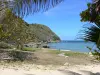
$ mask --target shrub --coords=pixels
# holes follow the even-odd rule
[[[11,49],[12,48],[11,45],[8,44],[4,42],[0,42],[0,48],[5,49]]]
[[[9,56],[13,58],[14,61],[20,61],[29,60],[27,61],[31,60],[32,62],[33,57],[33,53],[29,52],[19,51],[14,50],[10,52],[9,55]]]
[[[15,51],[11,51],[9,55],[9,56],[13,57],[14,61],[20,60],[23,61],[24,60],[23,55],[21,52]]]

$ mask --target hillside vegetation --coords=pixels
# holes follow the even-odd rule
[[[49,42],[52,41],[56,41],[61,39],[48,27],[44,25],[38,24],[30,24],[29,26],[32,32],[34,32],[34,34],[39,40],[40,41],[45,41],[43,42],[47,41]]]
[[[12,43],[16,45],[17,47],[18,48],[24,46],[22,45],[30,42],[39,42],[44,41],[42,42],[47,42],[59,40],[61,39],[48,27],[44,25],[38,24],[29,24],[27,23],[19,17],[15,16],[10,10],[7,9],[4,11],[0,11],[0,16],[2,16],[2,20],[0,22],[0,41],[3,41],[8,43]],[[1,13],[3,12],[4,14],[4,15],[3,17]]]

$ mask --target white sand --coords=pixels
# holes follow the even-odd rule
[[[55,69],[47,69],[43,66],[38,66],[38,68],[34,67],[30,69],[25,69],[19,67],[18,69],[18,67],[14,68],[10,68],[6,67],[8,68],[4,67],[5,68],[1,67],[0,68],[0,75],[95,75],[93,74],[98,75],[100,75],[100,65],[96,64],[92,65],[88,65],[86,66],[82,65],[70,66],[72,67],[63,66],[59,68]],[[28,66],[26,66],[26,68],[30,67]]]

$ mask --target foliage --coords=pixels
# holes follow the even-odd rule
[[[22,52],[15,51],[11,51],[9,54],[9,56],[13,57],[15,62],[17,60],[18,60],[22,61],[26,59],[23,58],[23,56]]]
[[[92,25],[94,26],[92,26],[88,28],[86,28],[84,37],[83,38],[84,40],[93,42],[94,44],[95,42],[96,47],[94,46],[96,48],[93,48],[87,47],[94,56],[96,59],[100,60],[100,41],[97,39],[100,39],[100,28],[96,26]]]
[[[44,25],[40,24],[32,24],[28,26],[30,27],[29,28],[31,32],[31,35],[35,34],[34,35],[37,39],[38,43],[40,41],[46,42],[60,40],[60,38],[48,27]]]
[[[1,23],[0,27],[1,25],[0,30],[0,41],[3,41],[17,45],[17,48],[22,49],[23,49],[23,44],[31,42],[37,42],[44,41],[46,42],[54,40],[60,40],[60,38],[53,32],[47,27],[43,25],[39,24],[30,24],[30,25],[25,22],[19,17],[16,16],[8,9],[7,8],[5,17],[2,21],[2,25]]]
[[[26,52],[22,51],[16,51],[14,50],[9,52],[9,56],[13,58],[12,60],[17,61],[32,60],[32,55],[33,53]]]
[[[100,30],[97,26],[93,25],[94,26],[89,27],[84,30],[84,33],[86,33],[83,38],[84,40],[94,42],[96,45],[100,45],[100,44],[98,44],[98,40],[100,35],[98,34],[100,34]]]
[[[82,11],[81,15],[80,13],[81,19],[81,21],[86,22],[91,22],[97,24],[95,25],[99,25],[100,23],[100,14],[99,14],[95,11],[96,5],[94,4],[88,3],[87,5],[88,7],[89,8],[84,11]]]
[[[97,13],[100,13],[100,0],[93,0],[93,3],[96,4],[96,8],[95,9]]]
[[[1,10],[6,9],[4,8],[8,8],[11,9],[13,13],[17,15],[22,17],[26,15],[28,15],[32,13],[32,14],[36,13],[40,11],[46,11],[51,8],[62,2],[64,0],[0,0],[0,7],[2,7]]]
[[[1,41],[10,42],[10,41],[15,43],[19,46],[20,44],[22,48],[22,44],[27,42],[28,40],[29,42],[28,35],[29,37],[28,32],[27,27],[28,29],[27,23],[25,23],[22,19],[17,17],[13,14],[11,14],[13,13],[9,10],[6,11],[6,16],[2,22],[3,26],[2,24],[2,31],[5,33],[10,34],[10,35],[0,39]],[[2,34],[1,37],[3,37]]]
[[[50,50],[49,49],[50,53],[55,54],[59,54],[63,52],[59,50]]]
[[[87,56],[87,54],[83,53],[76,52],[68,51],[55,50],[49,50],[50,53],[55,54],[60,54],[64,53],[65,56],[76,57],[83,56]]]
[[[81,21],[88,22],[92,23],[92,25],[87,27],[85,27],[84,33],[85,33],[82,39],[86,40],[87,41],[94,42],[96,46],[96,48],[94,49],[89,48],[89,49],[96,58],[96,59],[100,59],[100,12],[99,14],[96,10],[97,6],[96,3],[90,3],[86,4],[88,5],[88,10],[87,8],[84,12],[83,10],[81,14],[80,13],[81,19]]]
[[[21,1],[17,0],[15,0],[13,1],[13,5],[14,5],[12,9],[14,13],[15,13],[21,16],[31,14],[29,13],[33,13],[33,14],[38,12],[41,11],[45,11],[55,6],[63,1],[64,0],[19,0]]]
[[[5,39],[3,38],[7,37],[11,35],[9,33],[4,31],[3,29],[3,25],[1,23],[0,26],[0,40]]]
[[[33,52],[38,49],[35,48],[25,47],[24,46],[23,51],[31,51]]]
[[[67,51],[67,53],[66,51],[64,55],[67,56],[71,56],[76,57],[79,56],[77,57],[82,56],[86,56],[86,54],[84,53],[75,52]]]

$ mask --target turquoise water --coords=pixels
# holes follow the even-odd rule
[[[60,50],[58,49],[63,50],[68,50],[80,52],[89,52],[89,49],[86,47],[93,47],[94,45],[94,44],[90,42],[76,41],[68,41],[64,42],[50,43],[48,44],[51,49],[56,49]]]

